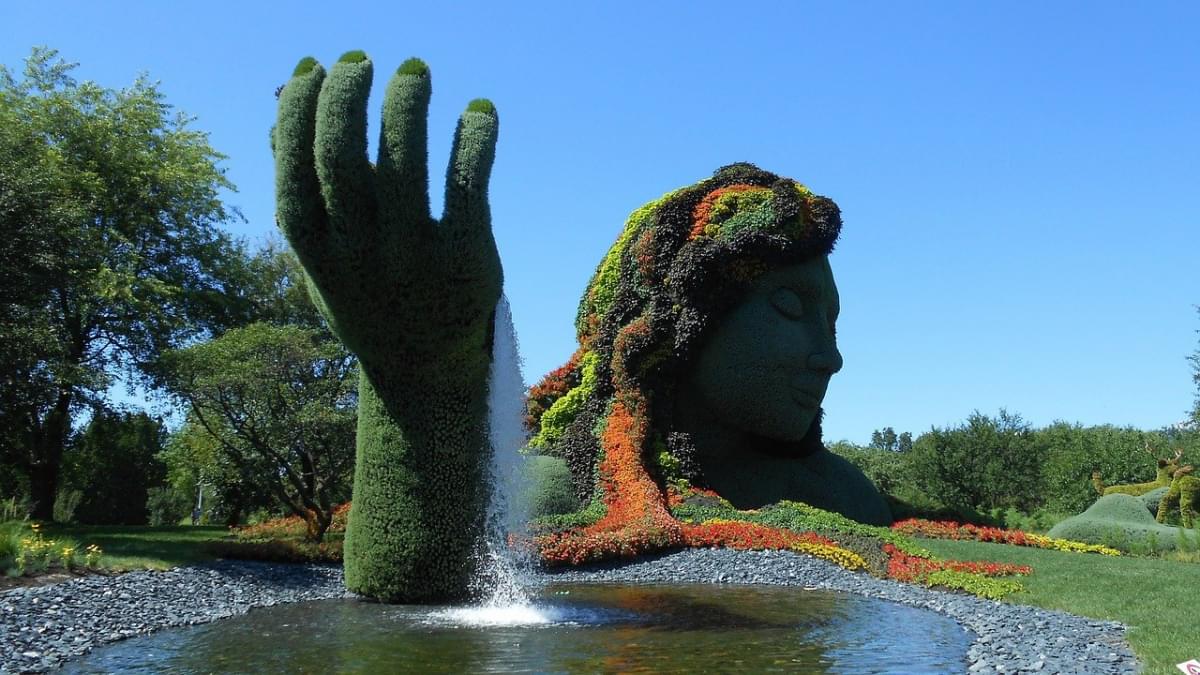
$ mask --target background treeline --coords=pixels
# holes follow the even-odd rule
[[[1060,422],[1036,429],[1017,415],[1002,409],[995,417],[977,412],[955,427],[930,429],[905,446],[890,427],[874,432],[870,446],[859,446],[842,440],[828,446],[860,467],[889,499],[896,517],[935,517],[986,524],[1045,529],[1058,520],[1086,509],[1098,496],[1091,477],[1097,470],[1107,485],[1149,481],[1155,478],[1156,461],[1145,449],[1147,445],[1163,458],[1182,448],[1185,459],[1200,459],[1200,433],[1194,424],[1151,431],[1109,425],[1089,426]]]
[[[221,165],[225,157],[165,101],[156,84],[144,76],[119,91],[72,78],[73,68],[52,50],[36,47],[19,74],[0,64],[0,499],[37,519],[102,524],[172,523],[187,517],[202,502],[201,519],[237,524],[254,512],[302,515],[317,540],[328,526],[333,506],[348,498],[353,457],[357,375],[355,362],[328,330],[308,296],[304,275],[294,255],[275,240],[255,248],[229,235],[225,226],[242,218],[235,208],[224,205],[222,193],[234,190]],[[149,397],[155,416],[123,403]]]

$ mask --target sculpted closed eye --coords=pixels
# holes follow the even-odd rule
[[[798,294],[790,288],[783,287],[774,291],[770,297],[770,302],[775,309],[785,316],[792,319],[799,319],[803,317],[804,313],[804,302]]]

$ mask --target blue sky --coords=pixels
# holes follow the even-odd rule
[[[846,224],[832,262],[843,300],[838,340],[846,362],[826,396],[826,438],[864,442],[883,425],[917,433],[1005,407],[1039,426],[1057,419],[1154,428],[1181,420],[1196,396],[1186,356],[1197,348],[1200,152],[1200,5],[1178,1],[1135,6],[1124,3],[714,3],[704,2],[512,3],[288,3],[286,10],[244,2],[10,3],[0,24],[0,62],[17,69],[33,45],[49,45],[80,65],[75,75],[116,89],[146,71],[221,153],[238,192],[227,197],[248,219],[230,229],[255,241],[274,232],[273,173],[267,134],[275,115],[274,90],[305,54],[330,64],[346,49],[365,49],[377,65],[370,136],[373,147],[382,85],[404,58],[420,55],[432,67],[430,174],[442,175],[456,118],[469,99],[488,96],[500,109],[501,133],[491,190],[494,226],[529,382],[566,360],[574,348],[574,308],[593,270],[633,208],[737,160],[803,181],[839,203]],[[440,210],[440,184],[431,196]]]

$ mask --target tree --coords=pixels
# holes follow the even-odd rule
[[[1020,416],[1001,409],[998,417],[992,418],[975,411],[962,426],[951,429],[933,429],[917,439],[911,452],[910,467],[913,478],[927,495],[949,507],[1030,509],[1041,502],[1040,494],[1043,454],[1033,441],[1030,427]]]
[[[202,514],[212,522],[221,522],[230,527],[243,523],[246,514],[259,509],[281,509],[268,484],[275,476],[256,462],[248,462],[240,467],[229,454],[225,452],[220,439],[210,435],[190,409],[185,423],[172,433],[159,457],[167,469],[167,480],[172,491],[188,502],[187,512],[202,500]]]
[[[907,441],[908,447],[911,447],[911,435],[907,432],[898,436],[893,428],[889,426],[881,430],[876,430],[872,432],[870,447],[877,450],[896,451],[902,450],[901,443],[907,436]]]
[[[56,51],[39,47],[28,57],[21,80],[0,65],[0,214],[0,239],[5,257],[4,308],[0,321],[0,377],[5,387],[1,424],[4,458],[28,476],[35,517],[50,518],[72,414],[98,403],[116,373],[138,378],[162,351],[204,331],[214,323],[213,300],[223,295],[222,265],[236,254],[236,247],[218,226],[238,215],[220,202],[220,189],[234,189],[217,164],[225,158],[210,147],[205,134],[189,128],[190,118],[173,112],[154,83],[141,76],[129,89],[111,90],[90,82],[78,83],[69,75],[74,66],[56,59]]]
[[[228,331],[219,338],[163,355],[162,374],[172,391],[191,406],[191,419],[204,430],[242,476],[260,476],[279,503],[307,521],[309,539],[320,541],[331,522],[334,507],[348,495],[354,458],[357,395],[355,387],[357,372],[352,358],[338,342],[316,331],[293,326],[273,326],[261,323]]]
[[[150,489],[162,485],[165,475],[165,466],[156,457],[163,448],[166,430],[160,421],[143,413],[122,413],[101,411],[94,415],[88,424],[70,444],[64,455],[63,468],[63,485],[81,491],[82,498],[76,510],[76,520],[86,524],[143,525],[147,523],[147,498]]]

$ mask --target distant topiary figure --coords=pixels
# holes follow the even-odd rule
[[[1177,450],[1174,458],[1158,458],[1147,441],[1144,449],[1157,462],[1156,476],[1155,480],[1150,482],[1109,486],[1105,486],[1099,472],[1093,472],[1092,477],[1094,487],[1100,495],[1119,494],[1125,494],[1133,496],[1140,496],[1158,488],[1167,487],[1171,485],[1175,473],[1179,468],[1183,450]]]
[[[821,441],[821,405],[830,377],[843,366],[833,333],[840,305],[828,258],[842,227],[838,206],[798,183],[743,163],[720,168],[713,177],[669,194],[636,210],[599,266],[582,299],[576,321],[579,349],[566,365],[550,373],[529,392],[526,423],[535,434],[530,445],[535,451],[566,459],[580,502],[602,501],[605,516],[582,531],[562,533],[543,541],[543,558],[573,560],[689,543],[689,532],[668,513],[669,491],[688,485],[710,489],[740,508],[755,508],[784,500],[800,501],[871,524],[890,524],[888,508],[870,481],[851,464],[826,450]],[[694,533],[697,541],[712,542],[712,537]]]
[[[1167,493],[1161,500],[1158,507],[1156,519],[1159,523],[1164,523],[1172,509],[1179,508],[1184,528],[1192,528],[1197,508],[1200,504],[1200,477],[1191,475],[1194,466],[1188,465],[1178,469],[1175,474]]]
[[[429,68],[417,58],[406,61],[392,78],[385,93],[377,164],[368,162],[366,128],[373,65],[363,52],[347,52],[328,74],[312,57],[302,60],[280,94],[278,121],[271,138],[276,160],[278,222],[310,277],[315,301],[335,333],[360,360],[359,417],[353,498],[345,544],[345,578],[349,590],[386,601],[427,602],[460,598],[467,592],[475,545],[482,526],[486,453],[486,392],[495,308],[501,292],[502,272],[491,230],[487,190],[499,125],[494,107],[485,100],[472,101],[459,120],[447,174],[444,215],[437,221],[429,213],[426,118],[431,91]]]
[[[1200,541],[1195,533],[1159,523],[1150,512],[1142,498],[1116,492],[1101,497],[1084,512],[1061,521],[1047,533],[1051,537],[1087,543],[1109,545],[1128,552],[1132,547],[1153,544],[1159,550],[1174,550],[1182,538],[1191,546],[1196,546]]]

